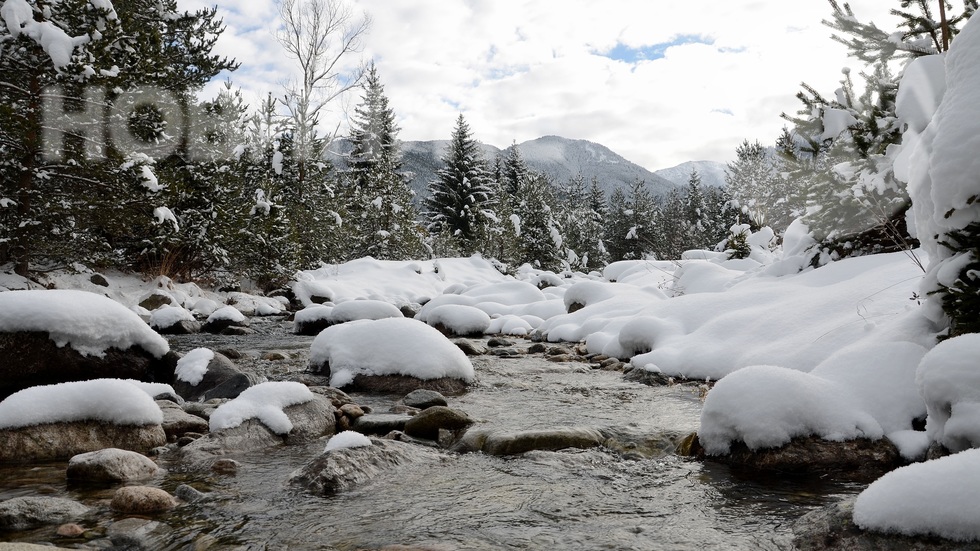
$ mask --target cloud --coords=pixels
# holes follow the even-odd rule
[[[820,24],[832,14],[828,3],[737,0],[722,2],[699,0],[684,3],[655,0],[613,0],[601,3],[582,0],[434,0],[349,0],[355,9],[367,12],[374,21],[362,55],[375,60],[405,140],[448,139],[458,113],[464,113],[478,139],[499,146],[551,134],[599,142],[652,170],[694,159],[730,160],[742,139],[774,142],[784,122],[778,115],[798,109],[798,86],[803,80],[830,94],[839,84],[841,67],[856,64],[847,58],[843,47],[829,39],[832,30]],[[243,67],[231,79],[254,99],[279,90],[279,83],[294,74],[294,64],[284,56],[274,38],[275,4],[269,0],[255,0],[245,3],[222,0],[217,6],[229,27],[218,43],[217,52],[239,58]],[[886,8],[871,0],[850,1],[859,18],[885,23]],[[181,9],[204,4],[201,0],[178,0]]]

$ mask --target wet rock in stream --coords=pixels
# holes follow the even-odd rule
[[[166,444],[167,438],[162,425],[118,425],[94,421],[79,421],[75,422],[63,422],[0,430],[0,463],[24,463],[67,459],[77,454],[115,447],[144,453]]]
[[[371,438],[372,446],[339,449],[326,452],[290,475],[288,483],[302,487],[313,494],[326,496],[349,490],[382,474],[407,464],[425,461],[435,462],[443,460],[446,456],[430,448],[391,440]]]
[[[10,531],[25,530],[41,526],[62,524],[66,522],[79,520],[87,514],[90,509],[82,504],[70,499],[46,496],[29,496],[14,498],[0,502],[0,531]]]
[[[470,430],[452,447],[452,451],[462,453],[482,452],[489,455],[500,456],[521,454],[531,451],[553,451],[570,448],[586,449],[601,446],[607,438],[600,431],[588,428],[558,428],[558,429],[511,432],[488,429]]]
[[[113,448],[101,450],[77,455],[70,459],[67,469],[67,478],[73,480],[91,482],[121,482],[151,479],[162,471],[150,458],[135,452]]]

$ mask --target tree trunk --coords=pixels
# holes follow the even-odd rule
[[[30,270],[30,260],[32,249],[32,233],[37,229],[26,223],[32,217],[32,202],[34,178],[41,146],[40,140],[41,132],[41,89],[40,82],[37,76],[31,76],[29,84],[30,96],[27,115],[28,121],[24,144],[24,153],[21,164],[21,171],[18,178],[18,201],[17,216],[19,223],[14,232],[14,238],[11,250],[14,262],[14,270],[17,275],[28,277]]]

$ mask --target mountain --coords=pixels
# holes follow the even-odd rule
[[[692,170],[697,170],[701,178],[702,184],[706,186],[719,187],[723,187],[726,185],[725,174],[727,164],[713,161],[689,161],[672,167],[654,171],[655,174],[680,186],[687,187]]]
[[[554,136],[546,136],[516,145],[529,168],[542,173],[557,183],[563,184],[576,174],[581,174],[589,183],[594,176],[607,196],[616,188],[625,186],[638,179],[645,181],[648,188],[654,195],[663,195],[678,185],[631,162],[602,145],[584,140],[575,140]],[[404,170],[413,174],[411,186],[419,198],[427,195],[428,183],[436,179],[436,173],[442,165],[441,159],[449,142],[445,140],[429,141],[406,141],[401,144]],[[481,143],[484,158],[490,163],[501,151],[498,147]]]

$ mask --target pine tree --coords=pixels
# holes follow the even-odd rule
[[[539,174],[532,174],[519,181],[516,193],[511,199],[512,213],[510,217],[516,247],[508,261],[517,266],[527,263],[536,268],[556,271],[561,269],[566,256],[560,224],[556,218],[554,209],[555,201],[553,185],[547,178]]]
[[[429,222],[428,230],[435,234],[442,234],[458,244],[458,250],[466,256],[478,250],[478,242],[486,231],[488,219],[486,215],[492,192],[487,168],[480,154],[478,142],[473,138],[469,126],[461,113],[458,118],[446,153],[442,159],[444,167],[437,172],[438,179],[429,185],[430,196],[425,201],[426,210],[425,215]]]
[[[791,193],[788,182],[781,176],[772,153],[758,141],[751,143],[746,140],[736,148],[736,159],[728,164],[726,172],[726,182],[729,191],[749,221],[757,227],[769,226],[781,231],[793,220],[789,197]]]
[[[416,220],[411,191],[406,174],[401,171],[401,162],[394,111],[390,106],[375,65],[371,63],[366,72],[362,102],[355,110],[350,139],[353,147],[350,157],[347,178],[342,192],[350,210],[350,219],[354,232],[348,234],[363,239],[354,245],[354,256],[370,256],[380,259],[399,259],[420,258],[423,253],[423,231]]]
[[[654,224],[656,213],[655,203],[643,180],[636,179],[625,192],[620,188],[615,189],[610,197],[608,210],[609,221],[606,240],[610,261],[641,259],[653,250],[656,239]]]
[[[607,256],[603,239],[603,224],[606,210],[605,197],[594,177],[589,188],[586,187],[584,178],[580,174],[571,178],[564,190],[564,199],[560,202],[558,216],[563,233],[566,259],[569,268],[591,271],[600,268],[605,264]]]
[[[159,193],[167,188],[155,176],[153,159],[144,151],[186,151],[188,141],[180,126],[166,128],[161,112],[169,112],[179,122],[192,94],[221,70],[234,70],[236,63],[209,53],[222,29],[213,9],[179,13],[173,0],[120,3],[118,11],[107,4],[73,0],[43,4],[26,0],[7,0],[0,32],[0,161],[0,196],[8,206],[0,214],[1,240],[0,261],[14,261],[17,272],[26,275],[35,263],[48,261],[119,262],[153,235],[153,213],[174,219]],[[153,107],[133,109],[139,96],[137,86],[156,86]],[[143,151],[129,151],[134,141],[121,139],[132,133]],[[117,130],[106,142],[106,128]]]

